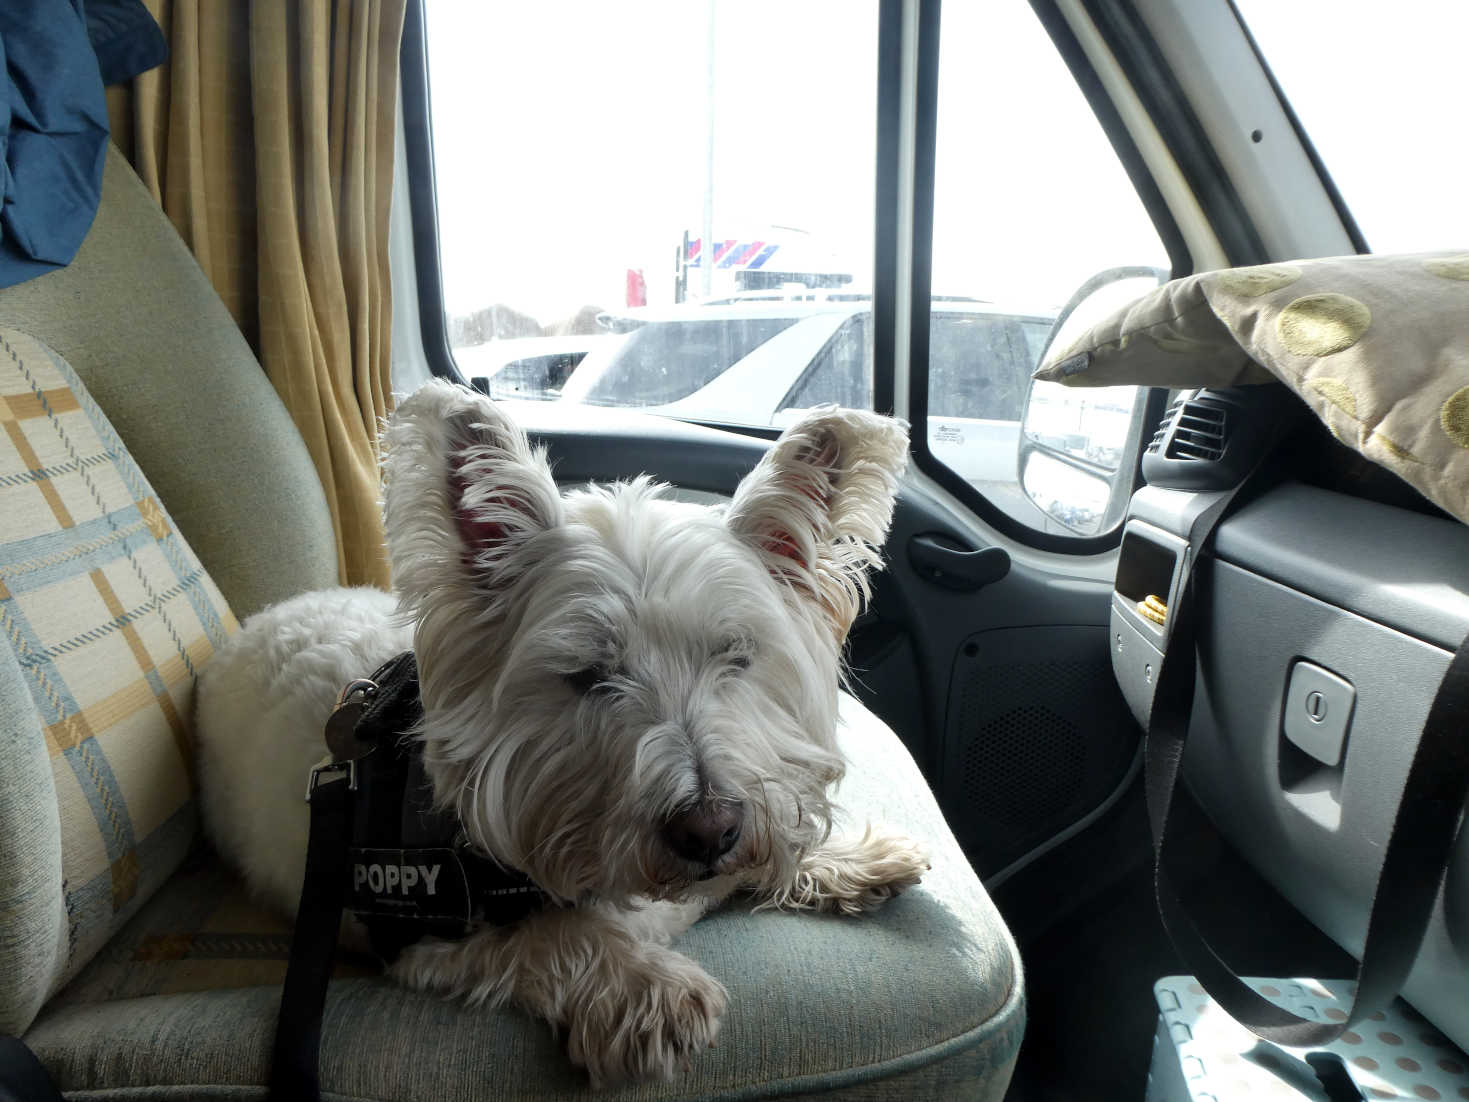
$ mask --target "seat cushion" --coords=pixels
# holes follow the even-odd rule
[[[0,1031],[23,1030],[47,996],[78,971],[176,869],[196,835],[190,722],[195,673],[236,627],[230,610],[121,443],[65,361],[40,341],[18,330],[0,327],[0,702],[0,954]]]
[[[101,407],[239,617],[303,591],[337,585],[336,545],[325,495],[305,445],[231,315],[175,229],[115,146],[108,152],[98,215],[72,265],[0,292],[0,324],[28,331],[65,357]]]
[[[1024,1028],[1020,961],[1010,935],[961,852],[910,755],[889,729],[856,702],[844,696],[842,742],[853,765],[841,789],[848,825],[859,830],[869,820],[902,829],[928,846],[934,866],[918,886],[871,915],[858,918],[760,911],[738,902],[702,920],[678,944],[727,986],[731,1000],[716,1047],[698,1056],[680,1080],[603,1092],[602,1097],[647,1099],[702,1098],[1001,1099]],[[255,1098],[266,1077],[285,946],[279,921],[259,916],[226,890],[217,868],[206,866],[180,879],[42,1014],[26,1038],[65,1090],[86,1098]],[[400,989],[384,978],[339,973],[327,996],[320,1075],[327,1097],[342,1099],[556,1099],[585,1096],[587,1083],[543,1024],[514,1009],[490,1011]],[[271,985],[232,989],[213,986],[252,971]]]

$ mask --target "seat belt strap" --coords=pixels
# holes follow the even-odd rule
[[[1145,786],[1154,846],[1154,885],[1160,915],[1176,951],[1209,995],[1231,1016],[1264,1039],[1288,1046],[1315,1046],[1331,1042],[1372,1011],[1388,1004],[1401,990],[1411,972],[1443,881],[1469,789],[1469,637],[1459,646],[1436,693],[1403,786],[1374,895],[1351,1008],[1343,1023],[1322,1023],[1300,1017],[1276,1005],[1249,987],[1211,947],[1169,877],[1165,862],[1176,864],[1181,855],[1168,845],[1168,826],[1188,735],[1195,691],[1197,648],[1198,565],[1210,547],[1216,529],[1244,488],[1256,480],[1253,474],[1206,509],[1191,526],[1184,581],[1171,616],[1171,632],[1161,664],[1146,735]]]
[[[312,771],[308,796],[310,803],[310,831],[304,878],[275,1035],[269,1091],[271,1102],[319,1099],[318,1063],[325,994],[334,961],[348,881],[348,854],[355,789],[355,763],[350,761],[321,766]]]

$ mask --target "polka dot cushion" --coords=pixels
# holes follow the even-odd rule
[[[1208,272],[1170,282],[1090,328],[1075,343],[1049,357],[1035,377],[1074,386],[1134,384],[1182,388],[1282,381],[1296,391],[1342,442],[1396,473],[1442,508],[1469,524],[1469,253],[1398,256],[1353,256]]]

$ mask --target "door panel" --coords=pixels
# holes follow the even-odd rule
[[[941,790],[952,828],[982,875],[997,872],[1067,830],[1109,801],[1137,761],[1138,733],[1112,675],[1106,645],[1106,629],[1098,626],[1044,626],[985,630],[966,638],[955,658],[944,735]]]

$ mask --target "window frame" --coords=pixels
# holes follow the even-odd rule
[[[411,216],[419,324],[425,357],[432,374],[468,386],[469,382],[458,369],[452,351],[443,291],[435,163],[433,145],[430,76],[427,55],[427,26],[424,0],[408,0],[400,49],[400,83],[407,180]]]
[[[933,207],[933,157],[936,146],[939,0],[881,0],[878,19],[873,298],[869,323],[873,340],[873,410],[890,414],[894,411],[898,289],[898,235],[903,97],[902,39],[905,7],[917,8],[916,147],[913,152],[913,234],[908,405],[909,421],[926,429],[911,436],[913,463],[989,526],[1019,543],[1038,549],[1083,555],[1105,552],[1120,544],[1121,528],[1096,538],[1047,534],[1001,510],[933,455],[926,441]],[[453,358],[443,294],[424,0],[408,0],[400,57],[400,84],[420,333],[426,359],[432,374],[468,385]],[[1102,84],[1054,0],[1028,0],[1099,121],[1163,243],[1175,278],[1190,273],[1193,266],[1184,238]],[[1188,150],[1211,150],[1191,111],[1164,133],[1171,151],[1185,164]],[[1210,219],[1230,257],[1249,255],[1253,228],[1242,210],[1238,220],[1222,226]],[[702,424],[772,440],[779,428],[700,419]],[[1173,79],[1159,59],[1153,73],[1137,73],[1121,53],[1119,57],[1142,95],[1151,79]],[[1154,387],[1146,396],[1147,425],[1162,417],[1167,393]],[[1118,9],[1107,0],[1083,0],[1087,9],[1105,17]],[[1135,22],[1128,30],[1137,32],[1157,60],[1158,53]],[[1140,484],[1140,454],[1134,457],[1134,487]],[[1155,90],[1143,100],[1151,107],[1162,94]]]
[[[908,418],[913,427],[910,445],[915,466],[991,527],[1012,540],[1035,549],[1077,555],[1092,555],[1112,550],[1120,544],[1122,525],[1094,538],[1046,533],[1002,510],[934,455],[928,443],[929,393],[929,329],[933,243],[934,175],[937,132],[940,0],[908,0],[917,5],[916,128],[913,162],[913,244],[909,362]],[[1030,0],[1030,5],[1094,113],[1155,228],[1169,258],[1173,278],[1191,273],[1194,264],[1181,232],[1100,79],[1054,0]],[[880,36],[900,36],[902,0],[884,0],[884,14],[893,9],[880,28],[879,54],[900,48],[896,43],[885,47]],[[1144,437],[1166,408],[1166,390],[1144,388]],[[903,91],[900,75],[879,69],[879,105],[900,102]],[[896,130],[886,135],[879,128],[878,163],[898,163],[900,153]],[[875,298],[896,296],[896,265],[889,270],[878,269],[875,287]],[[1141,484],[1141,450],[1132,457],[1133,490]],[[890,358],[888,372],[880,370],[884,361],[879,352],[874,380],[893,375]]]

